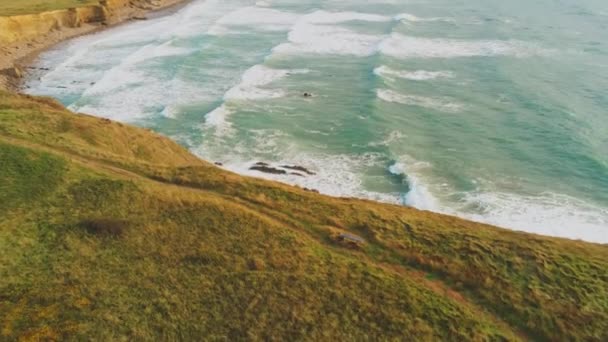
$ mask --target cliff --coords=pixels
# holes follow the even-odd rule
[[[608,341],[608,246],[515,232],[415,209],[355,199],[326,197],[305,189],[233,174],[200,160],[175,143],[147,130],[68,111],[54,100],[0,92],[0,340],[197,340],[201,338],[232,340],[354,340],[537,340]]]

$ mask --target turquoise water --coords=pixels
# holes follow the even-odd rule
[[[207,1],[195,1],[177,13],[143,22],[136,22],[69,42],[41,56],[39,66],[51,69],[27,82],[31,93],[56,96],[72,109],[151,128],[182,143],[204,159],[222,162],[228,170],[314,188],[331,195],[363,197],[452,214],[513,229],[608,243],[608,2],[602,0],[470,1],[437,0],[271,1]],[[317,172],[315,176],[269,175],[248,169],[256,161],[302,165]]]

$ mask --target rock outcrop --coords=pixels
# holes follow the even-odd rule
[[[296,165],[289,165],[271,166],[270,164],[263,162],[258,162],[249,168],[249,170],[253,170],[261,172],[270,174],[283,175],[292,175],[302,177],[315,175],[315,173],[304,167]]]

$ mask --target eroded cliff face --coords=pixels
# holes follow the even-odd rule
[[[109,24],[114,24],[136,17],[141,16],[147,12],[169,7],[187,0],[101,0],[99,5],[103,8],[105,17],[104,18],[105,22]]]
[[[4,17],[0,17],[0,88],[14,88],[15,80],[21,77],[23,73],[17,62],[31,54],[49,47],[65,39],[92,32],[102,27],[117,24],[133,18],[143,18],[147,12],[165,8],[187,0],[101,0],[98,5],[89,6],[32,14]]]
[[[0,44],[8,46],[17,43],[23,43],[34,40],[40,39],[54,31],[81,27],[83,24],[92,23],[100,23],[106,20],[106,9],[102,6],[88,6],[85,7],[54,11],[37,14],[6,17],[0,17]]]

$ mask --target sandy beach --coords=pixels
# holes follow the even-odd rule
[[[38,56],[41,52],[69,39],[96,32],[136,20],[146,20],[151,18],[170,14],[187,4],[191,0],[162,0],[153,2],[149,0],[131,1],[116,0],[114,1],[100,1],[99,6],[91,6],[75,9],[58,10],[50,12],[6,17],[0,17],[0,27],[2,26],[3,20],[11,25],[27,26],[29,22],[48,22],[49,30],[42,28],[38,34],[31,35],[31,32],[13,41],[8,41],[0,35],[0,89],[6,89],[12,91],[19,91],[21,83],[27,72],[27,68]],[[71,17],[78,9],[94,13],[83,18],[77,17],[75,21],[65,20],[66,16]]]

